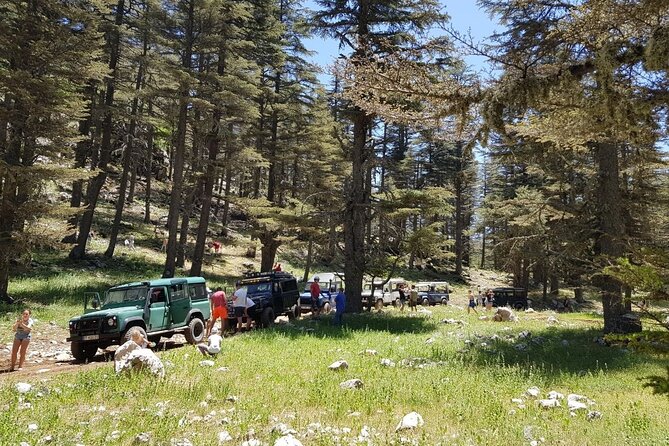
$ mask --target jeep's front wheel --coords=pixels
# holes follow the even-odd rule
[[[268,328],[273,326],[274,324],[275,319],[275,315],[274,311],[272,307],[268,307],[263,310],[263,311],[261,315],[261,323],[264,328]]]
[[[443,306],[444,305],[447,305],[448,303],[448,299],[446,298],[442,298],[441,302]]]
[[[71,342],[71,349],[72,355],[77,361],[82,362],[86,361],[89,362],[93,359],[97,352],[98,348],[97,344],[93,343],[75,342]]]
[[[288,313],[288,317],[290,320],[294,319],[298,319],[301,315],[301,310],[299,302],[298,304],[294,305]]]
[[[324,314],[329,314],[331,310],[331,306],[329,302],[325,302],[323,306],[322,307],[321,312]]]
[[[205,332],[205,327],[203,321],[198,317],[192,319],[189,323],[187,328],[184,334],[186,339],[188,343],[193,344],[197,344],[203,341]]]

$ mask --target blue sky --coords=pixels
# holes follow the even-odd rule
[[[451,23],[455,29],[463,33],[471,32],[471,35],[477,40],[482,40],[495,31],[496,23],[488,17],[486,13],[478,8],[475,0],[441,0],[444,10],[451,18]],[[313,57],[313,61],[324,68],[331,64],[337,57],[339,53],[336,41],[315,38],[309,39],[304,43],[308,49],[315,52]],[[483,58],[470,56],[466,58],[467,63],[475,69],[482,69],[486,66]],[[310,9],[315,9],[316,6],[312,0],[306,0],[304,6]]]

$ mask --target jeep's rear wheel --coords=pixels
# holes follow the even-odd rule
[[[397,308],[399,308],[401,305],[400,299],[398,298],[394,300],[393,305]]]
[[[429,304],[429,299],[427,298],[423,298],[422,302],[420,303],[424,306],[428,306]]]
[[[186,339],[188,343],[193,344],[197,344],[203,341],[205,333],[205,327],[203,321],[199,318],[195,316],[189,323],[184,334]]]
[[[261,318],[261,325],[265,328],[273,327],[275,319],[275,315],[274,311],[272,307],[267,307],[262,311]]]
[[[443,306],[444,305],[447,305],[448,303],[448,299],[446,298],[442,298],[441,302]]]
[[[97,352],[98,348],[97,344],[93,343],[75,342],[71,342],[71,349],[72,355],[76,360],[80,362],[87,361],[89,362],[93,359]]]
[[[329,302],[325,302],[323,306],[322,307],[321,311],[323,314],[327,314],[330,313],[331,309],[331,306]]]
[[[134,334],[134,333],[138,333],[140,337],[147,340],[148,342],[148,338],[146,332],[143,327],[139,326],[132,326],[126,331],[123,337],[125,343],[126,342],[133,339],[132,338]]]
[[[384,302],[382,298],[380,298],[376,300],[376,309],[379,310],[383,309],[384,305]]]

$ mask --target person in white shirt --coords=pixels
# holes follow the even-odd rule
[[[208,339],[208,344],[203,343],[197,344],[197,347],[202,354],[205,355],[216,356],[221,350],[221,344],[223,339],[218,333],[218,328],[214,327],[211,334]]]
[[[246,330],[250,329],[251,320],[248,316],[248,308],[254,306],[253,300],[247,297],[247,288],[242,286],[238,281],[236,284],[236,290],[233,295],[233,302],[234,314],[237,319],[237,332],[241,332],[243,325],[243,318],[247,317]]]

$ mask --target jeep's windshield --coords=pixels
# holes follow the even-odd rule
[[[126,302],[133,301],[141,300],[146,298],[148,293],[148,287],[144,286],[138,286],[140,287],[127,288],[115,290],[116,289],[108,290],[105,295],[104,305],[115,304]]]
[[[271,291],[271,282],[264,282],[260,283],[244,284],[241,287],[246,288],[248,296],[267,293]]]

